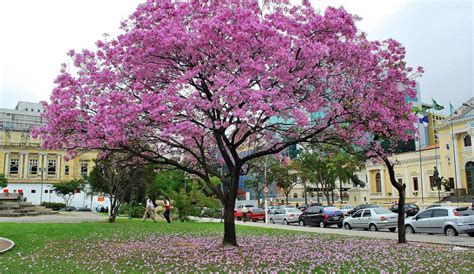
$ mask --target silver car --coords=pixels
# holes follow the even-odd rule
[[[299,219],[299,217],[302,213],[302,211],[298,209],[294,208],[280,208],[275,210],[273,214],[269,214],[268,218],[269,218],[271,224],[279,223],[283,223],[282,224],[288,225],[291,223],[298,223]]]
[[[387,229],[392,232],[396,231],[398,214],[394,213],[387,209],[379,207],[380,208],[368,208],[359,210],[352,215],[344,219],[343,224],[345,229],[359,228],[368,229],[372,231],[377,231],[380,229]]]
[[[448,236],[456,236],[459,234],[467,234],[472,237],[474,237],[474,212],[466,207],[459,208],[451,206],[439,206],[424,210],[416,215],[405,220],[406,234],[422,233],[445,234]]]

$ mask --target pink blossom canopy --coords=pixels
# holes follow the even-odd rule
[[[214,164],[225,164],[230,172],[250,159],[279,152],[290,145],[302,142],[328,142],[339,140],[362,146],[368,142],[368,135],[388,136],[398,140],[406,140],[409,136],[408,129],[413,129],[414,116],[410,114],[411,106],[405,100],[415,95],[411,69],[405,65],[405,48],[395,40],[369,41],[355,26],[356,17],[348,13],[342,8],[329,8],[321,15],[311,5],[293,6],[281,1],[268,1],[262,6],[255,1],[149,1],[143,4],[122,24],[123,34],[115,38],[107,38],[97,42],[97,50],[69,51],[75,65],[71,68],[64,65],[57,79],[46,114],[47,124],[39,130],[47,148],[67,148],[73,156],[78,149],[130,150],[151,161],[177,165],[186,162],[190,172],[203,177],[218,173],[209,167]]]

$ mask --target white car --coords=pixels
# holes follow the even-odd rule
[[[412,217],[405,220],[406,234],[423,233],[431,233],[444,234],[448,236],[458,236],[458,234],[467,234],[471,237],[474,237],[474,211],[473,211],[466,207],[440,206],[436,206],[425,210]]]
[[[291,223],[297,223],[299,222],[299,218],[302,213],[302,211],[298,209],[294,208],[279,208],[274,211],[273,214],[269,214],[268,216],[270,223],[274,224],[277,223],[288,225]]]
[[[379,207],[377,208],[368,208],[359,210],[352,215],[344,219],[343,224],[344,228],[349,230],[353,228],[358,228],[369,229],[372,231],[377,231],[380,229],[387,229],[391,232],[395,231],[397,227],[397,222],[398,214],[394,213],[390,210],[383,208]]]

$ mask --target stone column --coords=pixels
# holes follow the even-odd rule
[[[61,166],[61,155],[59,154],[57,154],[56,169],[56,179],[59,179],[60,178]]]
[[[23,176],[23,178],[28,178],[29,172],[29,166],[30,168],[29,161],[29,154],[30,153],[26,152],[24,154],[24,160],[25,166]]]
[[[379,169],[379,170],[381,177],[381,196],[384,197],[385,197],[386,193],[385,192],[385,173],[383,168]]]
[[[18,177],[19,179],[23,178],[23,164],[24,156],[22,152],[20,152],[19,155],[18,172]]]
[[[405,176],[404,183],[406,184],[406,188],[405,193],[406,193],[406,197],[411,196],[412,196],[412,193],[410,189],[410,179],[408,170],[408,166],[405,166]]]
[[[367,178],[367,182],[368,186],[369,194],[372,193],[371,177],[370,171],[368,168],[366,172]]]
[[[459,156],[458,145],[458,134],[454,134],[454,141],[453,150],[455,155],[454,160],[456,168],[456,179],[455,177],[456,183],[456,187],[457,189],[461,189],[462,188],[461,175],[460,166],[461,164],[459,160],[458,161],[460,154]]]
[[[4,172],[6,177],[10,176],[9,175],[10,167],[10,153],[8,152],[6,152],[5,155]]]

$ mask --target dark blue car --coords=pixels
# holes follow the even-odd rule
[[[299,220],[299,224],[304,226],[309,225],[313,225],[321,227],[325,227],[333,225],[337,225],[341,229],[343,225],[343,212],[337,208],[332,206],[313,206],[308,208],[300,215]]]

